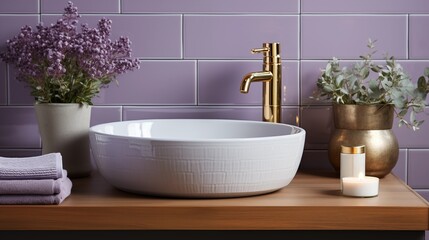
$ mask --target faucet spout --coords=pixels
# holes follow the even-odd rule
[[[258,72],[253,72],[246,75],[243,79],[241,83],[240,90],[241,93],[248,93],[250,86],[251,82],[260,82],[269,81],[273,79],[273,75],[272,72],[265,71],[262,71]]]
[[[263,96],[262,105],[262,121],[281,123],[282,91],[282,70],[280,52],[280,47],[279,43],[263,43],[262,48],[252,49],[252,53],[264,53],[262,71],[248,73],[242,80],[240,87],[241,93],[248,93],[252,82],[262,82],[262,98]]]

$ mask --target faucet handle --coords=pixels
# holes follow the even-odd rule
[[[261,53],[269,52],[269,48],[268,47],[264,47],[262,48],[255,48],[251,50],[251,52],[252,54]]]

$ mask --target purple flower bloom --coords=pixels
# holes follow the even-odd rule
[[[126,37],[121,37],[115,41],[109,39],[112,21],[103,17],[99,22],[96,28],[91,28],[86,24],[81,24],[81,32],[78,31],[78,23],[79,15],[77,9],[72,2],[68,2],[62,18],[58,19],[56,23],[46,27],[41,22],[37,27],[35,32],[30,26],[23,26],[19,34],[6,42],[7,48],[0,56],[5,62],[14,64],[18,69],[18,80],[27,82],[32,90],[32,94],[38,102],[75,103],[91,103],[91,99],[99,93],[100,88],[106,86],[120,74],[139,68],[139,60],[131,57],[131,41]]]

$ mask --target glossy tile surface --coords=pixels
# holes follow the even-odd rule
[[[261,113],[262,109],[259,107],[173,107],[124,107],[123,116],[123,120],[155,119],[172,119],[176,118],[181,119],[232,119],[261,121]],[[298,108],[283,108],[283,123],[296,125],[296,117],[298,114]]]
[[[429,190],[416,190],[416,192],[420,194],[422,197],[426,199],[426,201],[429,201]]]
[[[3,157],[29,157],[41,155],[42,153],[41,149],[18,149],[20,150],[14,149],[0,149],[0,156]]]
[[[393,125],[393,130],[397,137],[400,148],[427,148],[427,141],[429,134],[429,115],[427,114],[429,110],[427,106],[425,112],[420,114],[416,115],[416,119],[425,121],[418,131],[414,131],[406,126],[398,127],[398,118],[395,118]],[[409,122],[409,115],[404,118]]]
[[[315,100],[317,99],[312,98],[317,91],[317,80],[321,75],[321,70],[325,68],[329,60],[325,60],[321,61],[300,61],[301,81],[301,104],[308,105],[310,104],[315,105],[331,105],[330,101]]]
[[[429,59],[429,44],[427,40],[429,36],[426,30],[429,23],[429,15],[415,16],[411,14],[409,21],[409,51],[410,59]]]
[[[91,116],[91,120],[90,125],[92,126],[104,123],[121,121],[122,117],[122,107],[118,107],[110,106],[107,107],[103,106],[94,106],[92,107]]]
[[[333,130],[333,126],[332,111],[330,106],[317,106],[312,107],[300,107],[301,114],[300,119],[300,126],[307,131],[305,149],[327,149],[329,141],[329,136]]]
[[[1,0],[0,14],[5,13],[38,13],[39,9],[38,0]]]
[[[253,55],[249,52],[253,48],[257,48],[262,47],[262,43],[267,42],[279,42],[283,46],[282,55],[283,59],[298,59],[298,16],[279,16],[275,15],[271,16],[253,15],[226,15],[222,16],[214,15],[185,15],[184,20],[184,58],[189,59],[201,58],[204,59],[259,59],[262,57],[257,54]]]
[[[181,58],[181,43],[182,39],[181,34],[181,15],[128,15],[124,16],[112,15],[83,15],[79,20],[80,23],[88,23],[90,27],[95,27],[99,20],[103,17],[112,20],[111,40],[117,40],[121,36],[128,37],[132,43],[131,46],[133,57],[162,59]],[[42,15],[42,21],[48,24],[55,22],[60,16],[58,15]]]
[[[4,52],[6,49],[6,40],[12,39],[12,38],[20,33],[21,26],[22,27],[26,25],[32,26],[34,28],[38,23],[38,16],[36,15],[0,15],[0,52]]]
[[[303,15],[301,18],[301,59],[329,59],[334,56],[345,59],[357,59],[362,54],[367,52],[366,44],[369,38],[377,41],[377,47],[378,51],[375,55],[376,58],[383,59],[383,54],[387,52],[391,55],[393,55],[398,59],[402,59],[406,58],[407,44],[407,16],[403,15],[361,15],[346,16],[308,15]],[[341,29],[341,34],[337,34],[339,29]]]
[[[429,2],[425,0],[301,0],[301,9],[302,13],[429,13]]]
[[[407,166],[408,162],[407,155],[407,150],[405,149],[400,149],[399,152],[398,161],[394,168],[393,167],[392,173],[396,175],[396,176],[400,178],[406,183],[407,183]]]
[[[328,152],[327,150],[305,150],[303,154],[302,161],[301,159],[300,169],[305,170],[314,170],[331,171],[335,171],[329,161]]]
[[[0,148],[17,148],[15,149],[24,148],[41,148],[36,116],[33,107],[0,107]]]
[[[409,149],[408,172],[408,183],[411,187],[416,188],[429,188],[429,176],[428,172],[429,166],[429,157],[428,159],[429,150],[423,149]]]
[[[7,103],[7,67],[5,63],[1,61],[0,62],[0,105],[6,105]]]
[[[198,82],[199,104],[204,105],[260,105],[262,102],[262,83],[252,83],[250,92],[246,94],[240,93],[240,85],[243,78],[247,73],[251,72],[262,71],[262,65],[260,61],[198,61]],[[298,74],[298,61],[284,61],[282,66],[283,98],[282,105],[299,105],[299,88],[297,84]]]
[[[102,105],[110,104],[117,105],[158,105],[165,104],[178,105],[182,104],[187,105],[195,105],[196,101],[196,65],[194,61],[141,61],[141,69],[118,76],[119,86],[113,83],[107,88],[102,89],[100,96],[94,99],[94,103]]]
[[[120,0],[72,0],[73,4],[78,7],[79,13],[120,13]],[[63,13],[64,8],[67,4],[68,0],[41,0],[41,7],[42,13]]]
[[[290,0],[286,1],[282,0],[266,0],[262,1],[258,0],[216,0],[215,2],[211,0],[183,0],[179,1],[175,0],[122,0],[123,12],[126,13],[277,13],[281,14],[288,13],[299,13],[299,0]]]
[[[34,103],[34,97],[31,96],[31,90],[29,86],[28,86],[26,82],[17,80],[16,78],[18,73],[16,68],[12,65],[9,65],[8,78],[9,80],[8,84],[9,92],[8,97],[9,95],[9,104],[12,105],[33,105]]]

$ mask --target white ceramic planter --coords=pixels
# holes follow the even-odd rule
[[[35,104],[35,109],[39,125],[39,129],[42,141],[42,153],[60,152],[63,159],[63,166],[68,172],[68,176],[73,177],[82,177],[90,175],[91,171],[91,165],[89,147],[89,139],[88,135],[89,131],[91,110],[91,106],[87,105],[71,103],[73,104]]]

